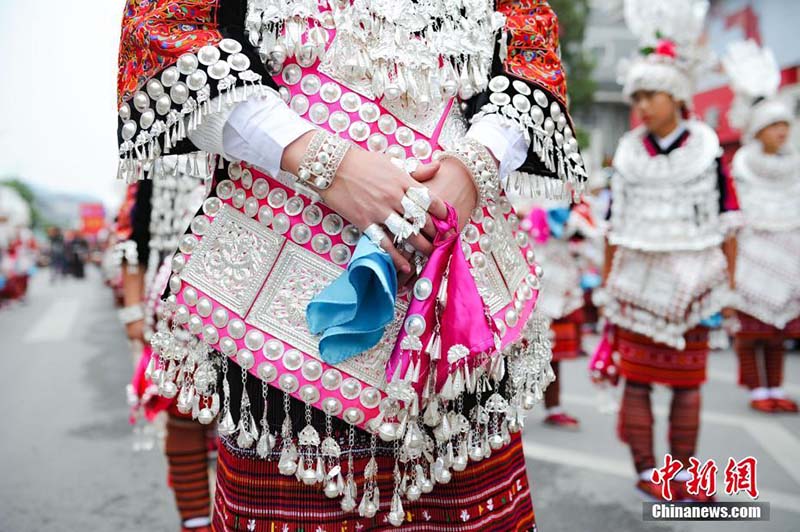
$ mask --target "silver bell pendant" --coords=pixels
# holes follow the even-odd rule
[[[467,466],[467,461],[468,463],[467,457],[459,454],[459,455],[455,457],[452,467],[454,471],[461,472],[465,470]]]
[[[286,476],[294,475],[297,470],[297,463],[290,458],[286,457],[280,457],[278,468],[280,473]]]
[[[204,425],[208,425],[213,422],[215,418],[214,414],[210,408],[202,408],[198,415],[198,421]]]
[[[406,491],[406,496],[408,500],[413,502],[419,500],[421,496],[422,492],[421,488],[416,484],[411,484]]]
[[[341,493],[335,479],[331,479],[325,484],[324,492],[327,497],[332,499],[338,497]]]
[[[402,525],[404,521],[404,514],[392,511],[388,515],[388,520],[393,526],[398,527]]]
[[[361,516],[369,519],[375,516],[377,512],[377,506],[371,501],[366,501],[360,509],[360,514]]]
[[[484,456],[483,455],[483,450],[479,444],[475,444],[470,448],[469,453],[469,458],[473,461],[478,462],[482,460]]]
[[[399,493],[395,493],[392,499],[390,513],[389,511],[388,518],[389,522],[394,526],[398,527],[402,525],[405,519],[405,514],[401,499]]]
[[[535,395],[532,393],[525,393],[522,399],[522,403],[521,405],[524,410],[528,411],[532,410],[535,406],[537,401]]]
[[[350,494],[346,493],[342,499],[340,505],[344,512],[351,512],[356,506],[356,502]]]

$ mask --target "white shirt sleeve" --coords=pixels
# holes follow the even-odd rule
[[[188,135],[190,139],[201,150],[223,155],[230,159],[248,161],[274,177],[278,174],[284,149],[295,140],[307,132],[313,130],[314,126],[288,107],[277,93],[269,92],[263,97],[255,97],[238,104],[222,106],[222,111],[207,116],[199,127]],[[488,148],[499,162],[500,178],[504,177],[521,166],[527,157],[528,145],[523,133],[519,129],[506,124],[497,116],[489,115],[471,125],[466,135],[476,140]]]
[[[190,139],[199,149],[226,156],[230,159],[246,161],[258,167],[273,177],[278,175],[284,149],[295,140],[307,132],[314,129],[313,125],[302,118],[285,104],[278,94],[270,91],[264,96],[253,97],[244,102],[223,107],[222,111],[209,115],[197,129],[188,135]]]
[[[506,124],[498,115],[487,115],[471,125],[466,135],[486,146],[499,162],[499,174],[502,179],[521,166],[526,160],[529,146],[523,132],[519,128]]]

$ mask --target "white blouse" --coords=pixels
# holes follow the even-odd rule
[[[222,110],[206,117],[201,125],[189,133],[189,138],[199,149],[235,160],[246,160],[272,176],[278,175],[284,149],[303,134],[314,129],[314,125],[300,116],[285,103],[276,92],[270,91],[264,98],[255,97],[241,103],[222,106]],[[521,129],[505,125],[497,115],[487,115],[472,124],[466,135],[485,145],[499,162],[499,169],[501,178],[520,167],[527,157],[528,144]],[[211,103],[211,108],[216,108],[217,101]]]

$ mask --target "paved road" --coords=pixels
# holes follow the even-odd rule
[[[643,523],[642,518],[642,500],[633,489],[634,477],[629,452],[616,438],[616,410],[621,390],[599,391],[586,378],[586,358],[563,363],[562,391],[564,407],[581,420],[581,429],[574,433],[546,427],[537,422],[543,417],[541,413],[526,425],[525,440],[529,474],[534,483],[534,502],[541,532],[616,532],[632,530],[689,532],[702,531],[800,531],[800,417],[791,415],[771,416],[758,415],[748,408],[746,396],[736,384],[737,364],[734,353],[721,350],[710,355],[709,380],[703,388],[702,426],[697,456],[702,459],[714,458],[719,467],[718,487],[722,492],[723,482],[722,472],[729,456],[739,459],[749,455],[758,458],[758,483],[761,494],[759,500],[771,503],[771,521],[757,525],[741,523]],[[666,452],[666,431],[670,394],[666,389],[656,389],[653,397],[656,413],[656,457]],[[787,357],[786,375],[789,381],[787,388],[796,397],[800,397],[800,352]],[[718,498],[723,501],[737,500],[723,495]]]
[[[177,530],[177,517],[165,479],[164,459],[159,450],[133,453],[124,389],[132,368],[123,332],[115,317],[110,294],[94,274],[88,279],[49,286],[44,275],[34,280],[28,303],[0,311],[0,403],[3,407],[3,427],[0,439],[0,532],[171,532]],[[632,489],[633,476],[627,450],[615,439],[613,406],[618,390],[603,396],[587,382],[584,359],[565,364],[562,387],[566,407],[582,420],[579,432],[564,432],[542,427],[539,413],[528,423],[525,441],[539,527],[542,532],[711,531],[785,531],[800,530],[800,417],[760,417],[746,409],[746,398],[734,384],[736,366],[731,352],[719,352],[711,358],[711,378],[704,391],[704,423],[698,455],[719,461],[751,455],[759,458],[759,483],[763,500],[772,503],[772,521],[758,526],[729,523],[663,523],[651,527],[641,521],[641,500]],[[789,356],[787,371],[794,395],[800,397],[800,356]],[[654,397],[659,409],[657,442],[665,442],[665,411],[670,396],[660,392]]]
[[[4,405],[0,457],[0,532],[107,532],[176,531],[178,521],[165,480],[165,462],[161,452],[133,453],[124,388],[133,369],[123,329],[116,319],[110,291],[103,286],[96,274],[82,281],[71,280],[49,287],[45,273],[34,280],[28,303],[0,311],[0,377],[0,405]]]

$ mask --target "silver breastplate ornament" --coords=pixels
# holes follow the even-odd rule
[[[745,224],[738,236],[736,275],[736,287],[739,297],[736,306],[739,310],[780,329],[800,314],[800,214],[800,157],[794,152],[778,155],[766,155],[756,140],[739,149],[734,158],[732,171],[736,184],[740,207],[744,215]]]
[[[647,251],[697,250],[719,245],[723,237],[719,219],[719,197],[716,160],[720,151],[718,139],[712,129],[696,120],[688,124],[689,136],[685,144],[668,154],[650,155],[642,141],[646,131],[642,126],[624,135],[614,158],[615,174],[612,179],[612,215],[609,239],[612,244]]]

